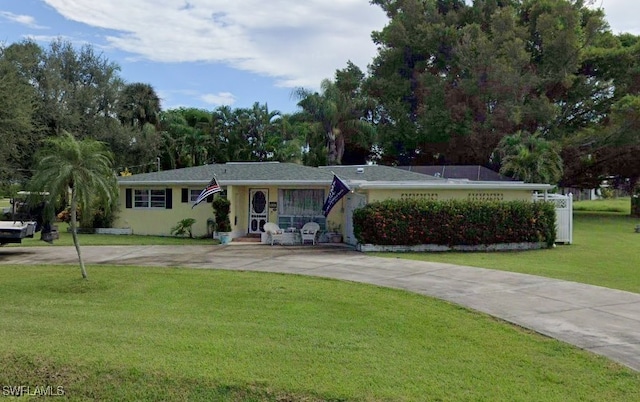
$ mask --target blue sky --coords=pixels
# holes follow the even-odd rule
[[[382,29],[387,21],[383,12],[365,0],[224,0],[0,0],[0,41],[9,44],[31,37],[46,48],[52,39],[60,37],[79,45],[90,43],[107,58],[121,66],[120,76],[128,82],[143,82],[151,84],[159,94],[164,109],[185,106],[211,110],[218,106],[249,107],[255,102],[267,103],[270,109],[291,112],[296,111],[296,100],[291,97],[292,90],[298,87],[317,89],[322,79],[331,77],[350,60],[365,70],[377,52],[370,38],[371,31]],[[596,0],[594,5],[603,7],[613,31],[640,34],[640,0]]]

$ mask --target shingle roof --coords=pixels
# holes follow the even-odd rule
[[[395,181],[426,181],[435,180],[433,181],[444,180],[435,177],[399,169],[393,167],[378,165],[370,165],[348,166],[341,165],[339,166],[324,166],[319,169],[332,172],[342,179],[347,180],[382,181],[394,182]]]
[[[215,176],[221,185],[264,182],[273,182],[285,184],[290,181],[291,184],[305,182],[309,183],[330,184],[332,177],[331,173],[317,168],[290,163],[266,162],[236,162],[238,163],[215,164],[170,170],[119,177],[118,181],[122,184],[138,184],[183,183],[206,184]]]
[[[431,166],[397,166],[401,169],[449,179],[465,179],[475,181],[515,181],[511,178],[500,174],[499,173],[485,167],[478,165],[435,165]]]
[[[261,186],[269,185],[288,186],[325,186],[331,183],[334,173],[347,182],[360,188],[456,188],[499,188],[505,187],[537,190],[551,188],[551,185],[531,184],[516,182],[489,182],[475,181],[458,182],[388,166],[371,165],[361,166],[328,166],[316,168],[290,163],[266,162],[239,162],[235,163],[216,164],[118,177],[120,186],[190,185],[199,187],[205,185],[215,176],[221,186],[230,185]]]

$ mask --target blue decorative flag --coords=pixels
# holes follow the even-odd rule
[[[334,173],[334,176],[327,199],[326,199],[322,209],[325,217],[329,214],[330,211],[340,199],[350,192],[350,188],[338,177]]]
[[[220,186],[218,184],[215,177],[214,177],[207,186],[206,188],[202,190],[192,208],[199,204],[209,196],[221,191],[222,190]]]

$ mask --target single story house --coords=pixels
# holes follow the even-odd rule
[[[496,200],[532,200],[533,192],[546,192],[552,185],[516,182],[449,180],[387,166],[372,165],[311,167],[290,163],[268,162],[234,162],[201,166],[118,177],[120,209],[113,228],[130,229],[134,234],[149,235],[170,235],[171,228],[184,218],[194,218],[196,222],[193,227],[193,236],[203,236],[211,232],[208,223],[214,216],[210,201],[192,207],[199,194],[214,177],[231,203],[232,238],[262,233],[265,222],[275,222],[282,228],[299,227],[309,221],[319,222],[322,231],[339,231],[346,243],[355,244],[352,223],[352,214],[355,209],[373,201],[406,198]],[[352,191],[337,203],[326,218],[321,211],[335,174],[346,183]]]

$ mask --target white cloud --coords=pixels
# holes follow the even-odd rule
[[[60,36],[48,35],[35,35],[25,34],[24,37],[37,42],[47,43],[47,44],[60,39],[64,41],[68,41],[72,43],[77,43],[84,44],[88,42],[84,41],[79,41],[75,39],[68,36],[58,35]]]
[[[226,92],[221,92],[216,94],[205,94],[200,96],[200,99],[206,103],[216,106],[230,106],[236,102],[236,98],[232,93]]]
[[[370,5],[368,0],[273,0],[267,3],[260,0],[134,0],[97,1],[93,0],[43,0],[66,18],[92,26],[112,30],[106,39],[113,47],[152,61],[169,62],[183,62],[204,61],[222,63],[232,67],[276,78],[279,85],[287,87],[317,87],[322,79],[333,77],[336,69],[345,67],[348,59],[364,69],[377,52],[370,38],[371,31],[380,29],[386,24],[386,17],[379,7]]]
[[[640,15],[640,3],[636,0],[599,0],[594,2],[593,6],[598,7],[602,7],[605,11],[605,16],[614,33],[628,32],[636,35],[640,35],[640,26],[638,22],[638,15]]]
[[[45,29],[46,27],[38,25],[35,20],[32,16],[15,14],[7,11],[0,11],[0,17],[4,18],[10,21],[19,23],[26,26],[30,28],[39,29]]]

